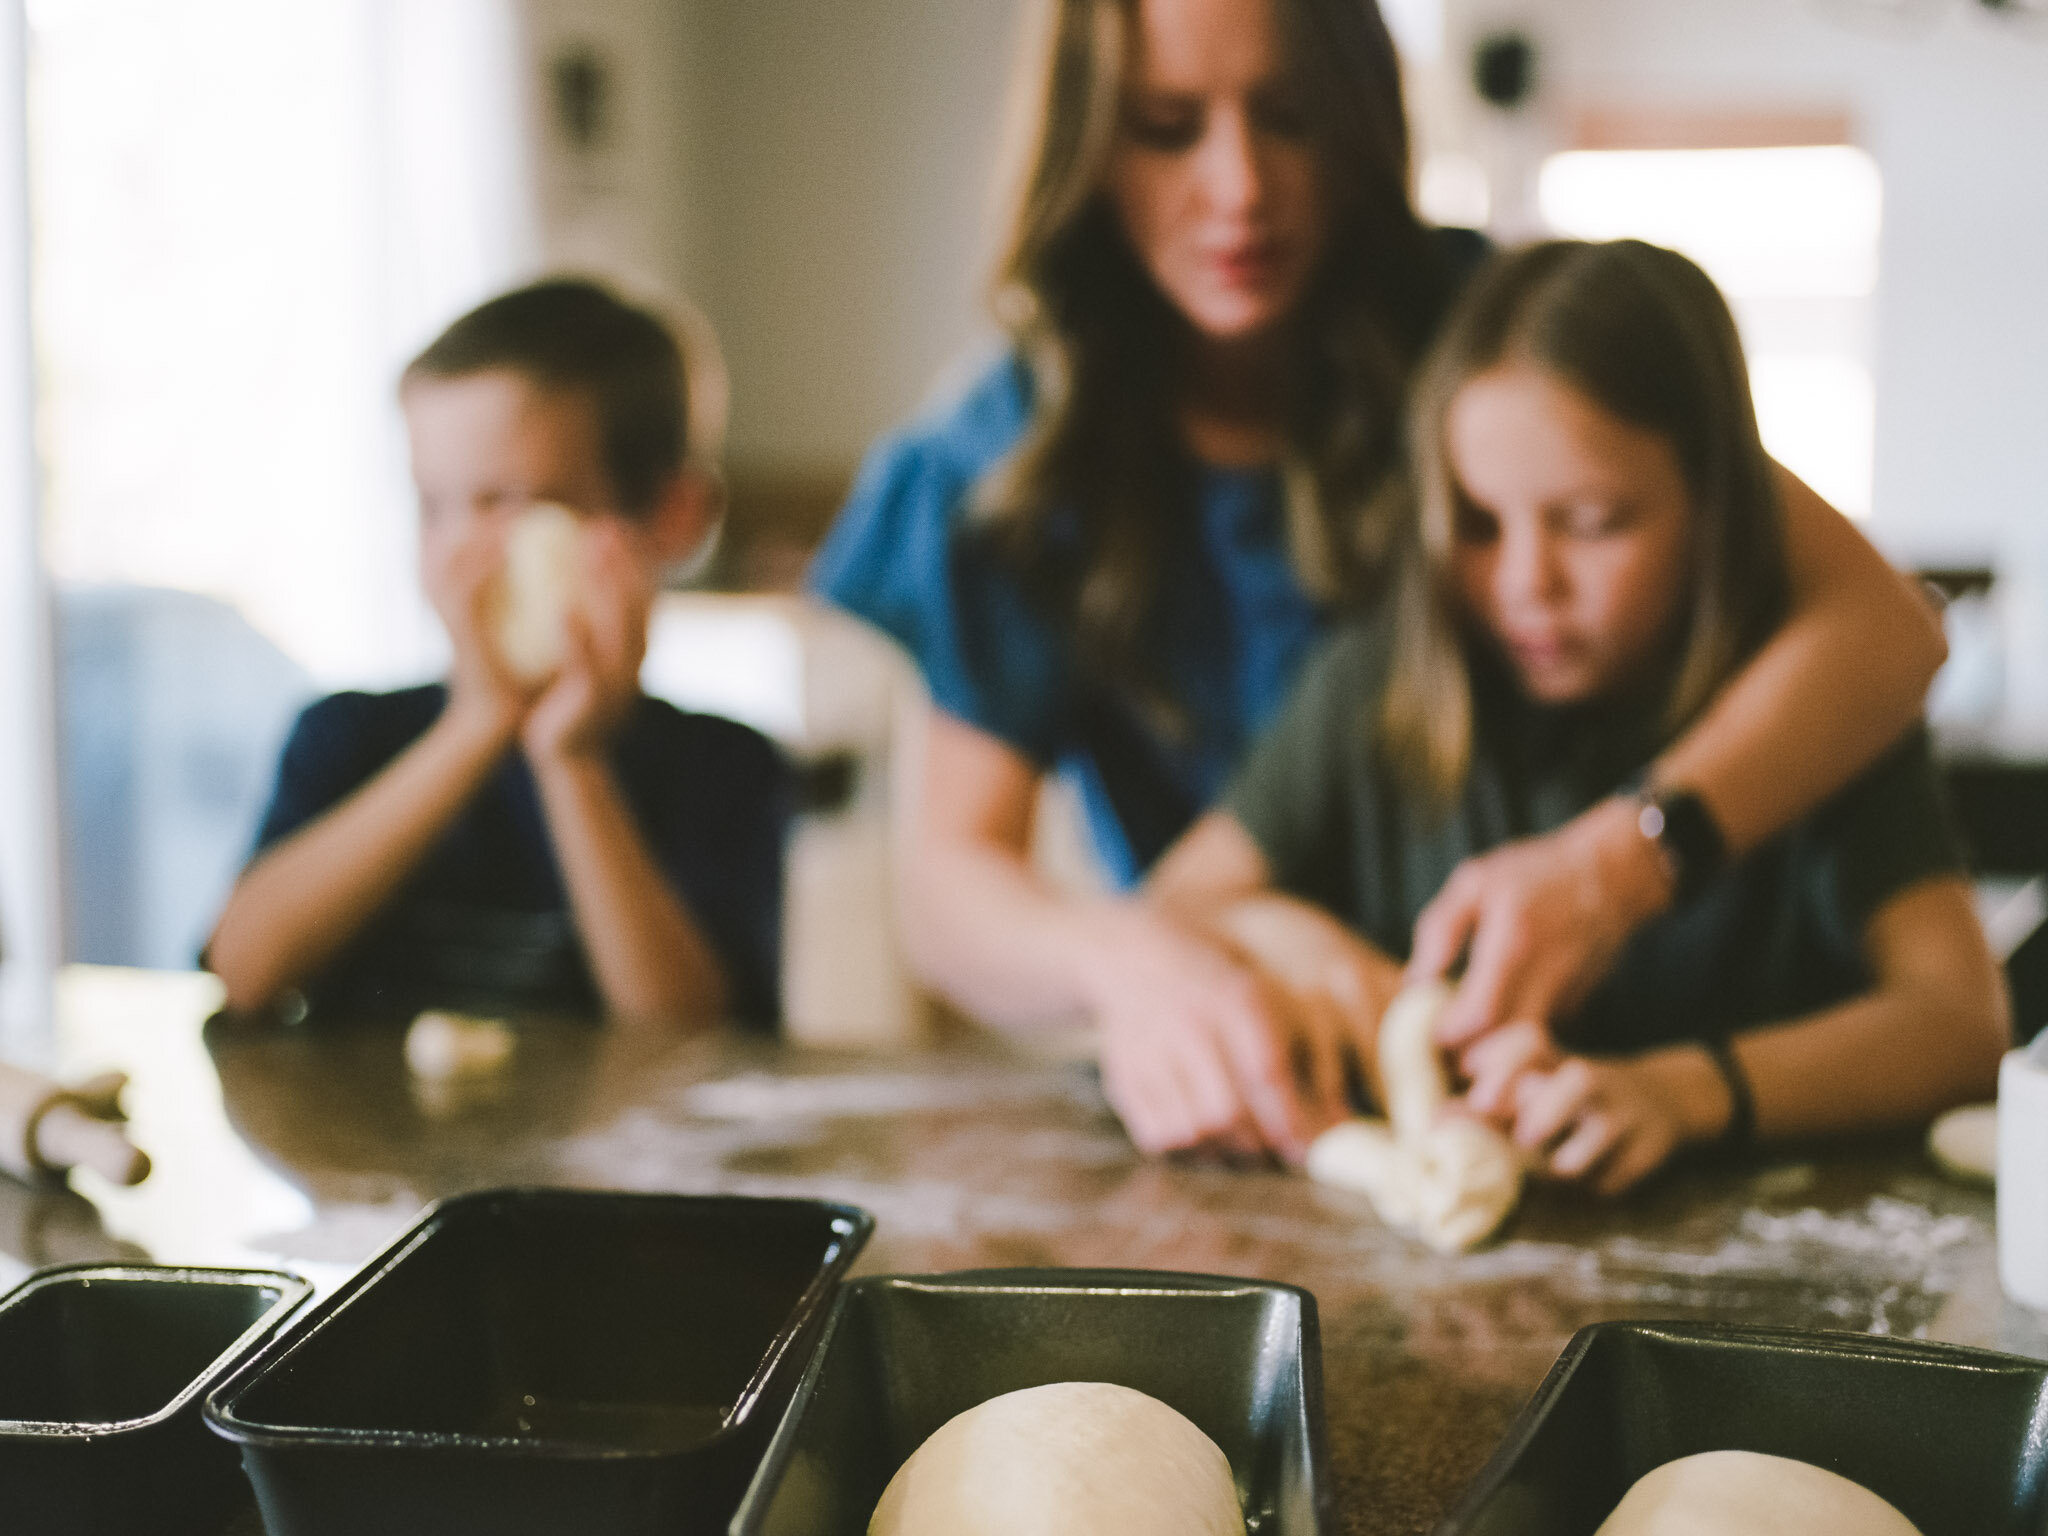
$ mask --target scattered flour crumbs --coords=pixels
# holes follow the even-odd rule
[[[873,1178],[851,1169],[782,1174],[730,1169],[726,1161],[750,1152],[798,1149],[825,1140],[827,1122],[1053,1102],[1099,1111],[1101,1094],[1084,1074],[1055,1069],[1039,1074],[960,1072],[935,1076],[907,1073],[849,1073],[788,1077],[754,1073],[679,1086],[674,1107],[695,1123],[678,1124],[673,1110],[640,1108],[562,1143],[558,1153],[564,1174],[622,1188],[671,1189],[684,1177],[692,1189],[759,1196],[791,1195],[837,1199],[864,1206],[897,1235],[963,1240],[979,1233],[1051,1233],[1073,1225],[1078,1213],[1072,1201],[979,1189],[965,1183],[927,1178]],[[1025,1131],[1014,1150],[1018,1161],[1088,1167],[1125,1159],[1129,1148],[1120,1138],[1077,1130]]]
[[[1620,1233],[1588,1246],[1514,1241],[1458,1259],[1451,1267],[1458,1279],[1476,1282],[1542,1276],[1589,1299],[1680,1304],[1755,1290],[1760,1301],[1791,1288],[1808,1293],[1847,1327],[1878,1334],[1897,1332],[1918,1336],[1962,1279],[1966,1254],[1991,1241],[1990,1228],[1975,1216],[1939,1213],[1906,1199],[1875,1194],[1859,1210],[1835,1214],[1811,1207],[1782,1213],[1748,1210],[1718,1247],[1705,1250]]]
[[[1849,1329],[1920,1335],[1991,1241],[1990,1225],[1976,1216],[1940,1212],[1896,1195],[1876,1194],[1847,1212],[1791,1207],[1812,1180],[1809,1166],[1764,1171],[1752,1189],[1758,1204],[1728,1227],[1691,1224],[1669,1234],[1619,1233],[1583,1244],[1515,1240],[1448,1259],[1387,1239],[1376,1227],[1290,1209],[1213,1212],[1207,1217],[1246,1224],[1241,1236],[1292,1242],[1357,1266],[1359,1274],[1395,1289],[1542,1279],[1553,1291],[1602,1304],[1751,1307],[1761,1316],[1820,1308]],[[873,1209],[893,1233],[948,1239],[1003,1233],[1048,1234],[1103,1218],[1094,1200],[1044,1187],[995,1191],[940,1177],[877,1177],[860,1162],[800,1171],[726,1166],[750,1152],[798,1149],[827,1142],[829,1122],[1055,1103],[1099,1112],[1100,1092],[1085,1074],[1050,1069],[1043,1073],[962,1071],[946,1074],[863,1072],[786,1077],[762,1073],[676,1084],[671,1108],[633,1110],[560,1144],[562,1172],[617,1187],[717,1189],[733,1193],[838,1197]],[[1076,1127],[1023,1131],[1015,1165],[1105,1167],[1129,1156],[1121,1138]]]

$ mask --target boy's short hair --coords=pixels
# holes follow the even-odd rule
[[[665,484],[683,469],[688,451],[688,385],[685,358],[673,332],[656,314],[626,302],[600,284],[583,278],[548,279],[495,297],[457,319],[405,368],[400,389],[420,380],[452,380],[500,369],[517,373],[542,389],[575,393],[590,402],[599,430],[601,456],[621,512],[639,515],[652,509]]]

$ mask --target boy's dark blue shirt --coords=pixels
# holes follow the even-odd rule
[[[316,1009],[338,1013],[406,1013],[425,1007],[594,1011],[600,1006],[530,770],[516,746],[503,759],[372,923],[303,991]],[[789,769],[775,748],[756,731],[724,719],[687,713],[642,695],[613,745],[611,760],[621,793],[650,853],[724,965],[734,1017],[769,1024],[777,1018],[783,846],[792,796]],[[304,710],[283,751],[275,789],[258,836],[259,851],[295,833],[368,782],[428,729],[447,702],[439,684],[382,694],[340,692]]]

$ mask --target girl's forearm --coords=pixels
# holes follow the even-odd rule
[[[718,957],[654,861],[605,761],[594,755],[578,755],[534,764],[535,776],[577,928],[607,1010],[622,1017],[707,1024],[720,1018],[728,1000],[726,979]]]
[[[223,981],[230,1007],[257,1008],[318,970],[344,948],[387,901],[490,772],[509,745],[517,721],[487,710],[471,711],[451,703],[421,737],[353,795],[258,858],[236,883],[207,948],[207,964]]]
[[[1925,995],[1902,995],[1881,990],[1803,1020],[1745,1033],[1732,1046],[1754,1096],[1758,1137],[1772,1139],[1867,1131],[1920,1122],[1956,1104],[1994,1095],[1999,1051],[1985,1027],[1984,1009]]]
[[[1655,765],[1656,780],[1693,789],[1706,801],[1732,853],[1743,853],[1789,825],[1865,769],[1919,717],[1928,686],[1946,654],[1938,618],[1931,607],[1843,518],[1794,477],[1781,474],[1795,592],[1792,616]]]

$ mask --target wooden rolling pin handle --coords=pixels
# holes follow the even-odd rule
[[[75,1167],[87,1167],[117,1185],[133,1185],[142,1181],[151,1169],[148,1156],[128,1141],[122,1124],[92,1117],[75,1104],[59,1101],[39,1116],[33,1130],[33,1152],[38,1164],[58,1172]]]

